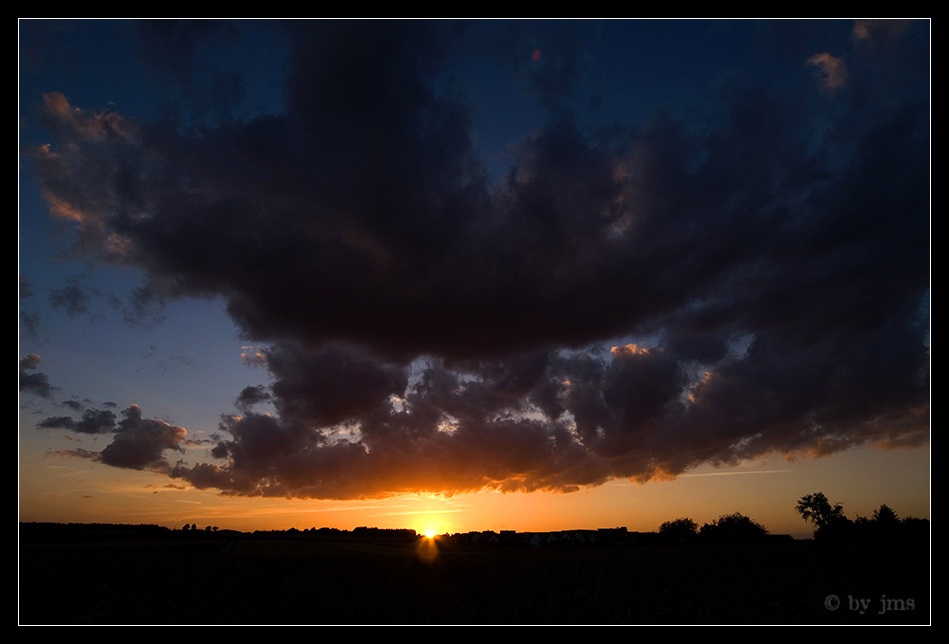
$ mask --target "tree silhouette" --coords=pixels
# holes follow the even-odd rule
[[[802,496],[795,507],[804,520],[815,525],[814,539],[829,541],[874,542],[892,542],[900,540],[925,540],[928,532],[928,520],[900,519],[895,511],[884,503],[874,512],[872,518],[859,517],[853,522],[845,516],[841,504],[831,504],[822,492]]]
[[[838,503],[832,505],[821,491],[811,494],[805,495],[798,500],[796,508],[804,520],[814,524],[817,532],[847,518],[843,515],[843,506]]]
[[[873,520],[879,524],[894,525],[899,523],[899,519],[895,511],[885,504],[873,512]]]
[[[769,533],[764,527],[748,517],[738,513],[722,516],[711,524],[704,524],[699,532],[699,539],[707,543],[749,543],[764,540]]]
[[[907,541],[914,541],[918,543],[924,543],[931,540],[930,529],[930,521],[926,519],[914,517],[905,517],[900,522],[900,533],[903,539]]]
[[[891,542],[899,539],[905,536],[905,531],[902,523],[894,510],[885,504],[883,504],[874,512],[871,520],[866,522],[864,526],[864,534],[860,534],[861,538],[881,542]]]
[[[698,533],[698,526],[695,521],[689,518],[677,518],[676,520],[664,522],[659,528],[658,532],[663,542],[679,544],[694,541]]]

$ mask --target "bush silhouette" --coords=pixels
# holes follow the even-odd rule
[[[698,534],[700,541],[707,543],[752,543],[766,539],[769,533],[764,527],[748,517],[738,513],[722,516],[711,524],[704,524]]]
[[[659,527],[658,533],[662,542],[673,544],[680,544],[693,542],[696,538],[698,533],[698,527],[695,521],[689,518],[678,518],[674,520],[665,522]]]

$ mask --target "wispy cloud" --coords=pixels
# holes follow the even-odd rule
[[[688,473],[681,474],[680,477],[685,478],[695,478],[715,476],[736,476],[751,475],[774,474],[787,473],[793,471],[789,469],[782,469],[780,470],[731,470],[716,472]]]

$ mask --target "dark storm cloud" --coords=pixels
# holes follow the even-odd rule
[[[176,296],[222,296],[249,340],[271,348],[246,347],[245,362],[268,366],[273,384],[243,389],[236,402],[241,415],[224,417],[213,463],[177,464],[170,475],[230,493],[341,498],[412,490],[569,489],[622,476],[641,480],[772,453],[828,453],[861,444],[920,445],[928,439],[929,143],[927,24],[911,23],[904,31],[855,28],[846,50],[809,51],[794,60],[788,84],[764,89],[735,82],[721,84],[714,109],[695,123],[666,112],[644,127],[590,128],[563,109],[514,145],[511,171],[496,183],[485,176],[467,106],[440,74],[439,62],[451,45],[435,23],[360,21],[298,25],[285,114],[207,129],[198,134],[74,107],[62,95],[47,95],[43,114],[56,142],[35,152],[37,170],[51,211],[76,223],[78,250],[141,268],[147,280],[135,303],[142,310]],[[182,430],[126,412],[126,426],[101,456],[108,465],[162,467],[162,450],[179,448]],[[568,49],[541,97],[567,101],[583,52]],[[273,403],[275,416],[250,411],[263,401]]]
[[[238,408],[244,410],[248,410],[253,406],[260,403],[265,402],[271,399],[271,395],[263,385],[245,387],[238,396],[235,403]]]
[[[377,407],[391,395],[399,396],[404,393],[407,383],[403,370],[377,363],[375,360],[355,352],[330,347],[313,355],[281,346],[268,353],[268,366],[275,379],[272,389],[276,407],[283,417],[320,426],[331,426],[359,416]]]
[[[369,496],[421,489],[453,491],[477,490],[487,486],[505,489],[575,488],[577,480],[566,480],[559,468],[571,461],[582,463],[590,458],[568,438],[566,429],[558,422],[505,418],[477,421],[470,419],[448,422],[446,415],[420,396],[410,395],[405,403],[411,411],[385,406],[362,418],[362,440],[356,443],[291,420],[256,414],[225,418],[221,428],[232,436],[215,450],[215,456],[226,460],[220,464],[179,465],[170,473],[199,487],[215,487],[239,494],[340,498]],[[524,473],[512,478],[512,472]]]

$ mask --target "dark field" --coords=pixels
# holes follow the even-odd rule
[[[237,540],[216,536],[194,540],[135,537],[106,541],[19,544],[19,624],[24,625],[188,625],[246,624],[250,625],[547,624],[605,625],[610,624],[930,624],[930,556],[928,545],[835,545],[801,541],[740,546],[636,546],[604,547],[441,546],[433,559],[410,543],[348,542],[241,538]]]

